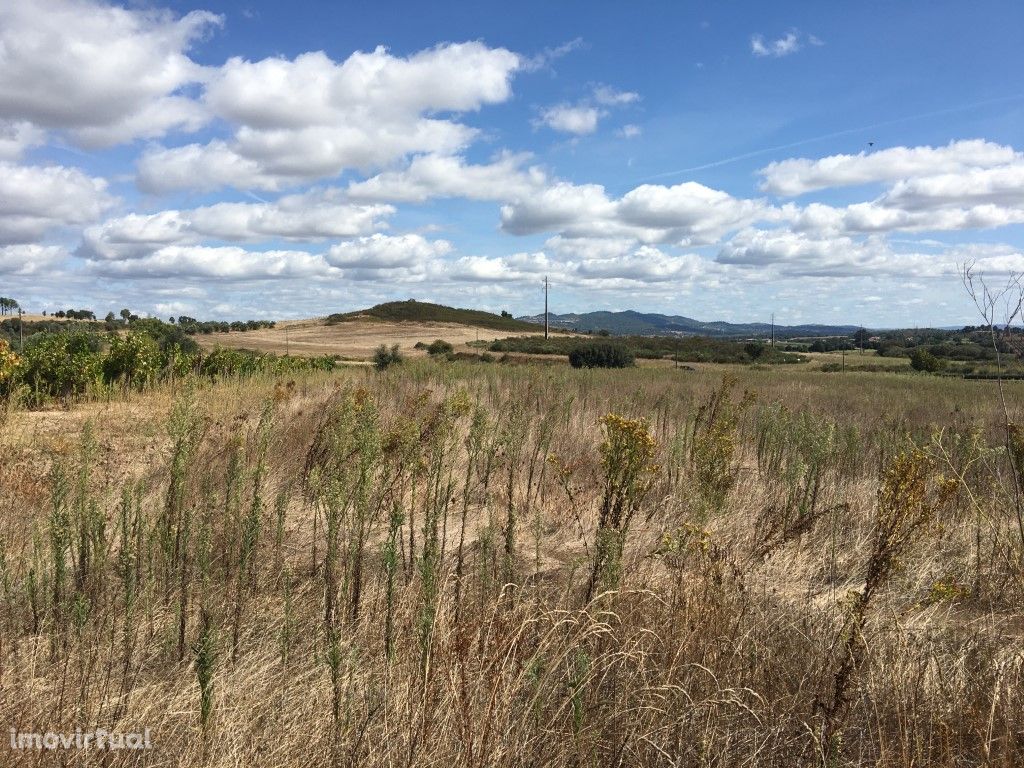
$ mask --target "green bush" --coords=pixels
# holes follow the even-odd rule
[[[633,354],[624,347],[609,343],[591,343],[577,346],[569,354],[569,361],[573,368],[623,368],[630,367],[635,364]]]
[[[102,357],[99,353],[99,340],[95,335],[82,332],[71,333],[41,334],[32,337],[31,344],[27,343],[21,367],[21,378],[30,390],[32,399],[37,402],[49,397],[68,397],[83,394],[89,386],[101,379]]]
[[[261,370],[260,356],[254,353],[241,350],[218,347],[203,357],[200,367],[201,374],[212,378],[218,376],[250,376]]]
[[[910,363],[912,368],[917,371],[933,373],[939,371],[942,366],[942,361],[926,349],[915,348],[910,356]]]
[[[427,349],[428,354],[432,356],[451,354],[454,350],[453,345],[441,339],[437,339],[428,346]]]
[[[393,365],[402,363],[404,359],[399,349],[399,345],[395,344],[389,349],[386,345],[382,344],[377,348],[373,358],[374,367],[379,371],[385,370]]]
[[[107,355],[103,362],[103,370],[104,380],[108,383],[118,382],[130,387],[141,389],[157,377],[162,367],[163,357],[157,342],[153,337],[144,333],[130,332],[124,335],[112,335],[110,339],[110,347]]]

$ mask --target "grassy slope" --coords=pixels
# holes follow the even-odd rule
[[[368,309],[345,313],[331,314],[327,319],[327,324],[333,324],[370,317],[381,320],[408,322],[438,322],[455,323],[492,329],[529,332],[538,332],[538,327],[533,324],[479,310],[460,309],[426,302],[409,300],[403,301],[382,303]]]

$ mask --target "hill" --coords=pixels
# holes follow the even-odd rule
[[[567,330],[588,331],[606,330],[614,335],[682,335],[758,337],[771,335],[772,326],[767,323],[731,323],[722,321],[704,322],[683,316],[676,316],[627,310],[618,312],[604,311],[549,315],[549,327]],[[838,326],[809,324],[792,326],[775,326],[775,337],[849,335],[858,330],[858,326]],[[544,315],[519,317],[518,320],[533,324],[543,324]]]
[[[503,316],[484,311],[455,308],[423,301],[410,300],[404,301],[386,302],[364,310],[329,315],[326,319],[328,325],[371,318],[384,321],[398,322],[449,323],[499,330],[530,332],[537,332],[537,325],[507,316]]]

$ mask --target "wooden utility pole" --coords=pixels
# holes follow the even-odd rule
[[[545,304],[544,305],[544,336],[547,340],[549,333],[548,303],[549,283],[548,276],[545,276],[544,281]]]
[[[19,306],[18,310],[19,314],[19,324],[20,346],[20,351],[22,355],[24,352],[24,343],[23,322],[24,310]]]
[[[774,313],[772,313],[771,318],[771,347],[774,348],[775,344],[775,328]]]

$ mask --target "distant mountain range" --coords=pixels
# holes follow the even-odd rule
[[[768,337],[773,329],[770,323],[703,322],[687,317],[629,311],[600,311],[577,314],[549,314],[549,324],[552,329],[596,332],[604,330],[613,335],[672,336]],[[447,322],[521,333],[536,332],[544,319],[542,314],[515,318],[508,313],[497,315],[486,311],[455,308],[422,301],[408,300],[383,303],[367,309],[330,315],[325,319],[328,325],[360,319],[371,319],[405,322]],[[776,338],[850,335],[858,330],[858,326],[809,324],[791,326],[775,325]]]
[[[628,310],[618,312],[600,311],[577,314],[549,314],[549,324],[551,328],[594,332],[605,330],[614,335],[714,336],[731,337],[765,337],[772,333],[771,323],[731,323],[722,321],[704,322],[686,317]],[[807,336],[849,335],[857,331],[860,326],[844,325],[840,326],[813,324],[791,326],[775,325],[776,338]],[[544,315],[518,317],[521,321],[543,325]]]

